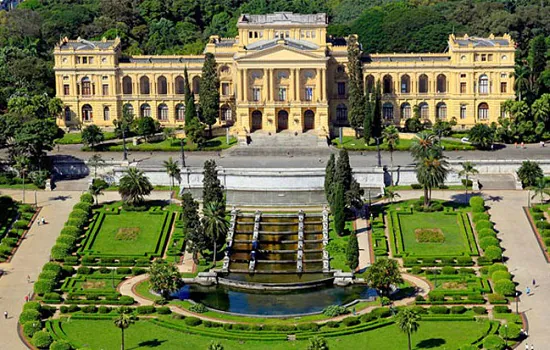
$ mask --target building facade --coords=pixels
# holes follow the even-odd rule
[[[292,132],[314,132],[321,136],[329,134],[334,127],[347,125],[348,114],[347,40],[328,37],[326,31],[328,24],[326,14],[305,15],[282,12],[263,15],[242,15],[238,22],[238,36],[234,38],[211,37],[204,51],[215,54],[220,81],[220,106],[219,125],[230,126],[232,131],[242,136],[258,131],[277,132],[288,130]],[[382,116],[384,124],[404,125],[405,120],[413,116],[416,106],[422,120],[456,120],[458,128],[468,128],[479,122],[494,122],[501,116],[501,103],[514,97],[513,73],[515,58],[515,44],[509,36],[481,38],[449,35],[447,52],[431,54],[398,53],[364,55],[362,59],[365,89],[371,92],[377,81],[381,82],[383,97]],[[198,98],[204,56],[122,56],[119,40],[86,41],[82,39],[70,40],[64,38],[54,50],[57,96],[62,99],[66,109],[57,122],[61,126],[95,124],[109,128],[126,105],[138,116],[150,116],[167,126],[183,125],[185,112],[183,71],[188,68],[191,89]]]

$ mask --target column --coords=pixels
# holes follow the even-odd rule
[[[294,80],[295,82],[296,77],[294,69],[290,69],[290,77],[291,85],[289,91],[289,101],[296,101],[296,92],[295,85]]]
[[[267,101],[268,99],[268,85],[269,87],[268,78],[269,70],[265,68],[263,70],[263,83],[261,99],[263,101]]]
[[[325,101],[326,87],[326,81],[325,83],[326,77],[326,68],[322,68],[321,71],[321,77],[320,75],[321,83],[321,101]]]
[[[300,84],[300,69],[298,68],[296,68],[296,79],[294,83],[295,83],[296,93],[296,101],[301,101]]]
[[[248,71],[247,69],[243,69],[244,80],[243,89],[243,97],[245,102],[247,102],[249,101],[248,94]]]
[[[273,92],[272,94],[273,86],[273,70],[272,68],[268,68],[267,81],[267,95],[266,102],[268,101],[272,101],[273,99]]]
[[[243,71],[239,70],[237,72],[237,88],[238,90],[236,91],[237,95],[236,97],[237,101],[242,101],[243,94],[242,93],[242,88],[243,84],[242,79],[242,72]]]
[[[322,96],[321,90],[322,92],[321,81],[321,70],[322,69],[318,68],[316,70],[316,90],[315,99],[316,101],[320,101],[322,100]]]

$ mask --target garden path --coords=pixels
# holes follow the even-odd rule
[[[369,238],[370,233],[368,229],[368,225],[367,220],[358,217],[355,221],[355,229],[357,234],[357,238],[359,247],[359,261],[358,270],[362,271],[371,265],[372,260],[371,259],[370,239]]]

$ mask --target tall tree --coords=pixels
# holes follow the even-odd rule
[[[27,157],[23,156],[16,156],[15,158],[15,162],[14,167],[18,172],[19,177],[21,178],[23,182],[22,191],[23,191],[22,196],[22,202],[25,203],[25,178],[30,169],[31,163],[29,159]]]
[[[424,188],[424,206],[427,207],[430,205],[432,188],[443,185],[449,171],[448,162],[442,158],[431,155],[417,162],[416,167],[416,173],[418,181]]]
[[[207,240],[200,219],[198,210],[199,208],[199,203],[195,201],[190,193],[187,192],[182,195],[182,215],[184,231],[187,241],[187,251],[192,254],[193,260],[197,265],[199,261],[198,255],[207,248]]]
[[[99,126],[95,125],[90,125],[83,129],[82,134],[82,139],[83,143],[90,146],[92,150],[95,150],[95,146],[100,143],[104,140],[104,136],[103,132]]]
[[[349,88],[349,98],[348,96],[349,106],[350,124],[355,132],[356,138],[358,138],[360,128],[363,127],[365,116],[365,106],[364,89],[360,45],[355,35],[350,35],[348,39],[347,54],[348,52],[348,66]]]
[[[200,87],[199,91],[200,99],[200,108],[202,121],[209,126],[209,136],[212,137],[212,125],[216,123],[219,113],[220,94],[219,90],[220,84],[219,78],[217,72],[217,66],[214,55],[211,53],[205,53],[205,59],[202,70],[202,76],[200,82]]]
[[[127,159],[126,138],[130,132],[130,128],[133,124],[134,116],[133,112],[126,103],[123,107],[122,114],[120,119],[115,119],[113,123],[115,126],[115,133],[118,137],[122,137],[123,143],[123,159],[125,160]]]
[[[103,179],[99,178],[94,178],[88,190],[91,195],[94,196],[96,204],[97,205],[99,204],[98,199],[99,195],[102,195],[104,190],[109,187],[108,186],[108,185]]]
[[[530,65],[532,77],[533,86],[536,94],[540,93],[541,85],[540,78],[542,73],[545,71],[547,63],[547,47],[546,42],[545,35],[538,35],[531,40],[529,44],[530,44],[528,60]]]
[[[550,192],[549,183],[545,177],[542,177],[538,178],[534,186],[531,188],[534,192],[533,196],[530,198],[533,199],[537,196],[540,196],[540,201],[541,205],[543,204],[545,195],[550,195]]]
[[[172,188],[174,184],[175,180],[181,181],[181,173],[180,169],[178,165],[178,161],[173,161],[172,157],[168,157],[170,158],[168,160],[163,162],[163,165],[170,179],[170,193],[172,190]]]
[[[213,245],[213,266],[216,266],[217,243],[225,237],[227,233],[229,225],[226,218],[225,208],[225,204],[218,201],[204,203],[203,209],[203,225],[206,236],[208,237]]]
[[[384,188],[384,197],[390,201],[390,203],[393,203],[396,198],[400,198],[400,196],[396,191],[388,189],[389,188]]]
[[[332,200],[331,199],[331,194],[334,183],[336,166],[335,155],[331,153],[329,160],[327,163],[325,171],[324,190],[326,199],[330,206]]]
[[[359,247],[357,237],[355,232],[352,232],[349,237],[348,240],[348,244],[346,250],[346,262],[352,271],[356,270],[359,264]]]
[[[95,154],[93,155],[88,160],[88,165],[94,168],[94,178],[98,177],[97,176],[97,168],[102,166],[105,164],[105,160],[102,158],[101,154]]]
[[[154,134],[158,131],[160,126],[158,122],[153,119],[153,118],[148,116],[144,116],[134,120],[134,127],[136,134],[144,137],[146,142],[148,141],[148,137]]]
[[[343,184],[340,182],[336,182],[334,186],[334,191],[332,196],[332,200],[333,204],[331,209],[334,220],[334,228],[336,232],[340,236],[344,234],[345,224],[345,194]]]
[[[438,140],[434,134],[429,131],[422,131],[413,139],[410,150],[411,154],[416,161],[423,159],[430,156],[439,157],[442,155],[442,149]]]
[[[469,176],[472,175],[479,173],[479,171],[475,168],[475,164],[469,161],[468,161],[461,163],[462,167],[462,168],[459,172],[459,176],[465,176],[465,183],[464,183],[466,191],[466,195],[468,192],[469,180]]]
[[[409,307],[403,309],[397,314],[396,318],[399,329],[403,332],[407,334],[408,340],[408,349],[412,350],[411,334],[417,332],[419,327],[419,323],[418,322],[420,318],[416,311]]]
[[[391,165],[390,172],[391,184],[393,187],[393,167],[394,169],[393,162],[393,153],[399,143],[399,133],[396,127],[391,125],[384,129],[382,134],[384,141],[387,145],[388,149],[390,153],[390,159]]]
[[[196,118],[197,116],[196,112],[196,108],[194,100],[194,95],[191,90],[190,85],[189,77],[187,67],[184,67],[184,86],[185,112],[185,123],[186,125],[190,123],[192,119]]]
[[[392,259],[381,259],[376,261],[367,269],[365,277],[371,287],[376,289],[384,296],[389,296],[392,285],[396,286],[403,282],[403,279],[401,275],[397,261]]]
[[[204,162],[203,183],[203,206],[205,206],[209,203],[216,202],[220,203],[224,212],[225,210],[225,199],[223,191],[223,187],[218,177],[218,172],[216,168],[217,166],[215,160],[208,160]]]
[[[522,183],[524,188],[530,187],[536,184],[538,179],[544,176],[543,172],[539,164],[533,161],[524,161],[520,167],[517,172],[518,177]]]
[[[149,271],[149,279],[151,287],[154,291],[160,294],[164,300],[168,300],[171,294],[175,292],[181,288],[182,282],[180,274],[175,264],[166,262],[165,260],[157,259],[151,265]]]
[[[372,108],[372,137],[381,137],[382,127],[382,91],[381,84],[380,80],[377,80],[374,96],[374,100]]]
[[[153,186],[143,171],[138,169],[134,167],[130,167],[127,171],[125,175],[120,179],[119,184],[119,192],[124,202],[131,205],[137,205],[143,202],[145,196],[149,195],[153,191]]]
[[[365,98],[365,117],[363,123],[363,137],[365,141],[366,144],[368,145],[373,134],[373,104],[370,99],[370,94],[371,93],[367,92]]]
[[[124,333],[125,329],[129,328],[129,326],[135,322],[130,310],[126,307],[122,307],[118,309],[118,315],[114,320],[114,325],[121,330],[121,350],[125,350],[125,337]]]
[[[485,124],[479,123],[472,128],[470,130],[468,134],[469,138],[469,142],[470,142],[478,148],[481,149],[489,149],[494,141],[494,130],[489,126]]]

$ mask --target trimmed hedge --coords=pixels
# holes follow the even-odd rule
[[[486,249],[485,250],[485,257],[489,260],[494,261],[501,260],[502,258],[502,249],[499,247],[494,246],[490,246]]]
[[[515,289],[515,285],[512,281],[504,279],[503,280],[499,280],[495,282],[494,287],[495,292],[499,294],[507,296],[511,296],[515,295],[516,287]]]
[[[51,344],[53,340],[49,333],[46,331],[39,331],[34,334],[32,338],[31,343],[38,348],[43,349],[44,349],[48,348]]]
[[[94,204],[94,199],[92,195],[88,193],[81,194],[80,201],[85,203]]]
[[[506,280],[511,281],[512,276],[511,275],[509,272],[505,271],[495,271],[491,276],[491,278],[495,283],[501,280]]]
[[[489,247],[492,246],[499,247],[500,243],[498,239],[494,237],[485,237],[480,239],[479,244],[482,249],[485,250]]]
[[[503,339],[496,335],[489,335],[484,339],[483,344],[484,349],[489,350],[501,350],[505,349],[505,344]]]

